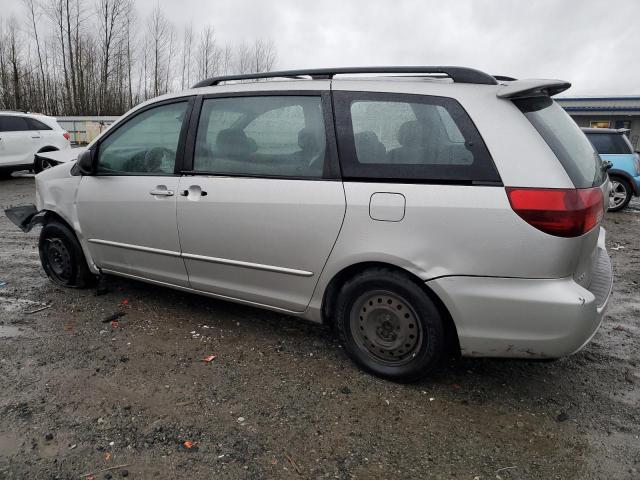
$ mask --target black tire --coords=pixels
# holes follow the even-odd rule
[[[402,273],[383,268],[364,270],[346,282],[338,295],[335,307],[335,323],[336,331],[349,357],[361,368],[378,376],[399,382],[411,382],[427,375],[439,365],[445,350],[445,339],[443,318],[435,304],[418,284]]]
[[[58,285],[69,288],[83,288],[93,285],[96,279],[87,266],[86,260],[80,245],[73,232],[65,225],[57,221],[50,221],[41,229],[39,244],[39,251],[41,263],[49,278]]]
[[[12,178],[12,170],[10,169],[0,169],[0,180],[6,180]]]
[[[54,166],[54,162],[51,161],[42,157],[37,154],[34,157],[33,170],[36,175],[46,169],[50,168]]]
[[[610,202],[609,204],[608,211],[615,212],[622,210],[627,207],[633,195],[633,191],[628,181],[622,177],[616,176],[610,176],[611,186]],[[613,195],[615,191],[618,195],[617,200],[614,205]],[[624,198],[620,196],[624,194]]]

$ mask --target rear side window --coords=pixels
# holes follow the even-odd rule
[[[279,96],[243,96],[224,98],[210,98],[203,101],[197,133],[193,167],[195,171],[221,175],[302,178],[322,178],[325,167],[326,147],[326,133],[322,105],[320,96],[283,95]]]
[[[41,131],[48,130],[52,130],[52,128],[40,121],[32,118],[28,118],[27,121],[29,125],[31,130],[36,130]]]
[[[597,133],[591,134],[592,133],[586,135],[599,154],[628,154],[633,153],[631,148],[623,134],[611,134]]]
[[[605,176],[600,158],[594,148],[579,127],[563,109],[549,97],[543,96],[514,100],[515,105],[519,108],[540,134],[549,146],[563,166],[576,188],[587,188],[599,185],[603,183]]]
[[[345,178],[362,179],[440,182],[499,182],[500,178],[494,166],[488,151],[474,124],[459,103],[452,98],[400,94],[353,92],[335,92],[334,96],[343,174]]]
[[[26,131],[30,130],[30,128],[26,121],[25,117],[13,116],[6,116],[2,115],[4,116],[0,116],[0,132]]]

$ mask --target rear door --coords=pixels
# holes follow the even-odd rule
[[[60,139],[54,139],[52,134],[53,132],[52,128],[45,124],[41,121],[33,118],[28,118],[27,121],[30,128],[31,137],[34,141],[35,152],[37,152],[40,148],[48,146],[53,146],[57,147],[61,142],[62,134],[60,131]]]
[[[338,174],[336,149],[333,137],[330,97],[319,92],[304,91],[290,94],[280,92],[251,94],[229,97],[212,96],[203,98],[198,124],[193,125],[195,132],[193,165],[181,180],[178,202],[178,224],[183,256],[192,288],[248,302],[295,311],[303,311],[309,302],[318,279],[338,235],[345,212],[345,196]]]
[[[9,115],[0,115],[0,165],[24,165],[33,163],[33,154],[37,145],[37,139],[32,139],[32,133],[25,117]],[[36,131],[33,136],[38,136]]]
[[[97,265],[108,273],[116,273],[181,286],[188,286],[186,271],[181,257],[176,220],[176,200],[180,177],[177,172],[183,155],[188,119],[192,102],[184,97],[145,108],[118,125],[93,148],[97,148],[98,161],[96,175],[82,176],[77,195],[77,206],[80,230]]]

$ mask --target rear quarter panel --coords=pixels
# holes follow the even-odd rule
[[[344,223],[340,235],[323,273],[320,283],[321,290],[335,274],[352,264],[373,261],[389,263],[410,271],[423,280],[452,275],[539,278],[556,278],[570,276],[575,268],[575,250],[579,243],[574,239],[553,237],[537,230],[526,223],[511,210],[505,191],[503,187],[345,182],[347,209]],[[401,221],[393,222],[372,220],[369,211],[370,199],[375,192],[388,192],[401,193],[406,199],[405,215]]]
[[[311,306],[316,307],[321,304],[323,292],[333,276],[348,266],[362,262],[384,262],[403,268],[425,281],[446,276],[475,276],[534,279],[571,277],[575,274],[584,248],[590,247],[598,233],[588,234],[589,240],[585,243],[583,238],[561,238],[546,234],[529,225],[512,210],[504,186],[472,186],[350,181],[345,183],[347,210],[342,230],[321,278]],[[484,140],[505,186],[549,188],[575,188],[558,159],[532,125],[510,100],[497,99],[497,87],[429,82],[390,82],[337,80],[332,87],[336,90],[356,90],[438,95],[457,99],[472,119]],[[369,214],[370,198],[376,192],[401,193],[406,199],[406,212],[401,222],[374,221]]]

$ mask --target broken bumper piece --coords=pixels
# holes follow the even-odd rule
[[[25,205],[23,206],[19,206],[7,209],[4,211],[6,216],[25,233],[30,231],[34,226],[43,223],[46,212],[38,212],[37,208],[33,205]]]

